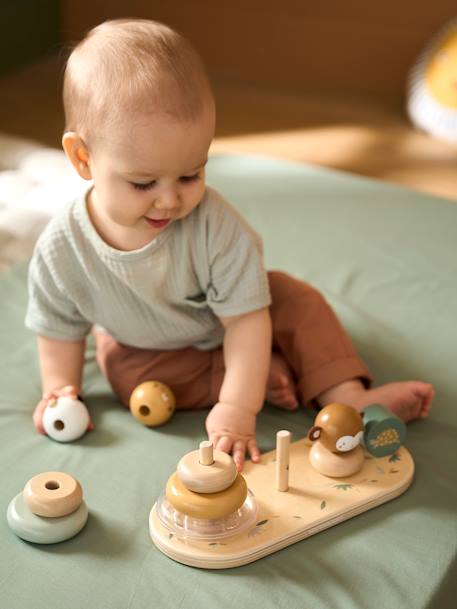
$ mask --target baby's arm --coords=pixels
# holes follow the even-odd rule
[[[215,447],[226,452],[231,452],[238,468],[242,469],[246,449],[254,462],[259,460],[259,452],[255,437],[256,416],[263,406],[270,364],[272,335],[271,322],[268,308],[263,308],[256,311],[234,317],[223,317],[219,319],[225,328],[223,347],[226,372],[219,396],[219,401],[212,409],[206,420],[208,434]]]
[[[42,422],[42,414],[50,399],[62,395],[68,395],[75,398],[79,393],[82,381],[82,375],[86,340],[69,341],[65,340],[59,340],[43,336],[38,336],[38,350],[42,384],[43,396],[35,409],[33,416],[34,423],[39,433],[44,433]]]

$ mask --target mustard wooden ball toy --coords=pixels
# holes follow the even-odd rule
[[[156,516],[169,532],[189,540],[219,540],[237,534],[253,524],[258,510],[253,496],[248,489],[244,478],[237,470],[232,458],[226,454],[213,449],[212,443],[206,441],[201,443],[199,449],[184,456],[178,464],[177,471],[170,476],[164,491],[151,511],[150,524],[150,531],[153,541],[160,546],[153,520]]]
[[[131,394],[129,404],[132,415],[140,422],[147,427],[154,427],[159,426],[167,422],[173,415],[175,410],[176,404],[174,396],[169,387],[158,381],[146,381],[137,386]]]

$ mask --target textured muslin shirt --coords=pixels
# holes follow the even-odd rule
[[[122,251],[112,248],[101,239],[91,222],[86,205],[87,194],[71,203],[57,216],[53,218],[38,240],[29,268],[29,300],[25,323],[28,328],[41,335],[64,340],[82,340],[94,324],[104,329],[121,343],[141,348],[168,350],[192,346],[201,349],[213,349],[222,343],[224,329],[217,317],[247,313],[269,305],[270,297],[267,274],[264,267],[261,239],[236,211],[214,190],[208,187],[199,205],[185,218],[172,222],[154,239],[140,250]]]

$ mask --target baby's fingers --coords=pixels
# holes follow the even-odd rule
[[[252,460],[254,463],[258,463],[260,460],[260,451],[258,447],[255,439],[249,439],[247,443],[247,448]]]
[[[231,450],[233,445],[233,439],[232,437],[223,435],[224,436],[216,436],[216,439],[212,439],[213,444],[214,448],[223,452],[230,453]]]
[[[243,468],[245,458],[246,444],[245,440],[237,440],[233,443],[232,456],[238,471],[241,472]]]
[[[43,413],[47,405],[48,401],[49,400],[43,399],[38,403],[33,413],[33,422],[38,432],[43,435],[46,435],[46,433],[42,423]]]

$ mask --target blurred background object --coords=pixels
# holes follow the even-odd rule
[[[105,19],[130,16],[158,19],[177,29],[189,38],[203,57],[213,82],[218,105],[218,127],[212,153],[257,153],[325,166],[388,181],[457,200],[457,148],[415,129],[408,119],[405,111],[407,75],[422,49],[441,26],[457,14],[454,0],[437,0],[432,4],[404,0],[400,3],[349,1],[343,3],[327,0],[319,2],[256,0],[222,3],[209,0],[148,0],[76,2],[68,0],[3,0],[0,10],[2,57],[0,81],[0,133],[31,139],[51,147],[60,147],[63,119],[60,97],[61,76],[67,49],[89,29]]]

